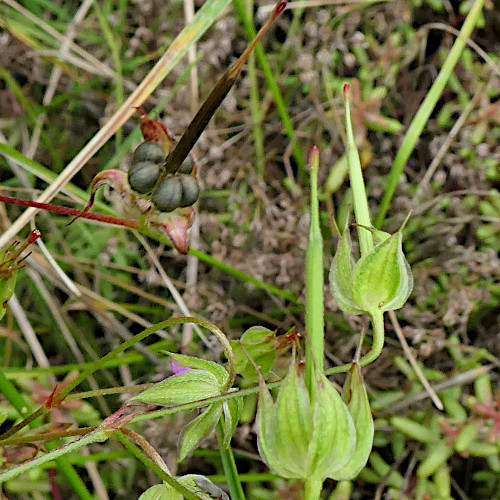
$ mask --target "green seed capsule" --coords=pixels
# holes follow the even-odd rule
[[[152,192],[151,200],[160,211],[167,212],[173,211],[180,206],[183,191],[182,188],[181,182],[177,176],[169,176]]]
[[[166,154],[162,147],[158,143],[152,142],[143,142],[138,146],[134,152],[133,157],[133,162],[134,164],[139,162],[148,161],[155,163],[161,163],[165,160]]]
[[[179,168],[177,172],[183,174],[191,174],[193,169],[193,161],[191,157],[189,156],[188,155]]]
[[[181,184],[182,188],[182,194],[180,206],[185,207],[193,205],[197,200],[199,196],[199,186],[197,180],[193,176],[187,175],[179,175],[178,178]]]
[[[128,181],[132,189],[142,194],[150,192],[154,187],[160,175],[160,164],[147,161],[142,161],[134,164],[130,169],[128,173]]]

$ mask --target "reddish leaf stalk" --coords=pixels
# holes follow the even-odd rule
[[[105,223],[128,227],[133,229],[137,229],[141,227],[140,221],[131,219],[125,219],[107,215],[88,212],[82,212],[82,210],[61,206],[12,197],[0,195],[0,202],[9,203],[28,207],[32,207],[54,212],[70,216],[76,216],[92,220],[96,220]]]

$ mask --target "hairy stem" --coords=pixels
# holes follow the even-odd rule
[[[304,493],[303,500],[320,500],[320,494],[322,489],[323,481],[322,479],[315,478],[311,478],[306,480],[304,484]]]
[[[311,213],[310,228],[306,258],[306,331],[309,340],[306,351],[307,382],[311,392],[314,386],[312,373],[314,369],[323,370],[324,347],[324,308],[323,285],[323,242],[319,222],[319,215],[317,191],[317,181],[319,161],[319,148],[313,147],[310,152],[311,200]]]

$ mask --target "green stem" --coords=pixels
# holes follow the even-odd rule
[[[29,410],[29,406],[25,402],[23,398],[16,389],[15,387],[5,376],[2,369],[0,369],[0,390],[5,397],[9,402],[16,410],[22,418]]]
[[[219,451],[225,475],[228,484],[231,500],[245,500],[245,497],[236,466],[231,447],[227,448],[224,445],[224,431],[222,422],[220,419],[216,428],[217,437],[219,445]]]
[[[116,74],[113,80],[115,88],[116,109],[118,109],[122,106],[124,98],[123,85],[123,77],[121,57],[119,47],[115,38],[117,37],[116,30],[112,29],[108,21],[108,17],[102,11],[97,1],[92,3],[97,16],[101,29],[101,31],[110,49]],[[115,132],[116,145],[117,149],[122,141],[123,131],[121,127]]]
[[[85,436],[70,443],[60,447],[33,459],[27,461],[0,474],[0,483],[4,482],[49,461],[57,459],[82,447],[97,442],[102,442],[108,439],[107,433],[103,429],[98,429],[95,431],[91,432]],[[93,498],[90,494],[85,498]]]
[[[317,181],[319,162],[319,148],[313,147],[310,152],[311,212],[310,229],[306,257],[306,298],[305,315],[306,331],[309,341],[306,348],[306,369],[308,385],[311,391],[313,386],[313,368],[323,371],[324,347],[324,330],[323,263],[323,242],[319,222],[318,196],[317,189]]]
[[[71,383],[66,386],[54,399],[54,403],[62,401],[64,397],[82,382],[89,376],[104,365],[106,361],[118,355],[157,331],[181,323],[192,323],[202,325],[211,331],[219,340],[223,345],[224,349],[229,361],[230,377],[230,381],[234,380],[235,372],[235,362],[231,347],[225,336],[218,327],[202,319],[191,317],[179,317],[163,321],[147,329],[131,338],[101,358],[90,365],[88,369],[83,372]]]
[[[161,479],[181,493],[183,497],[189,500],[200,500],[200,497],[181,484],[173,477],[163,470],[152,460],[144,453],[130,442],[124,434],[117,429],[113,434],[135,458],[144,463],[146,467],[157,475]]]
[[[304,484],[304,493],[303,500],[319,500],[321,491],[322,490],[323,480],[315,478],[311,478],[306,480]]]
[[[349,86],[345,84],[344,90],[347,140],[347,160],[349,168],[349,176],[353,194],[356,223],[368,227],[372,227],[363,177],[358,151],[355,144],[350,111],[350,103]],[[367,229],[358,226],[358,231],[361,255],[366,255],[373,247],[373,237],[371,232]]]
[[[384,324],[383,313],[381,311],[371,316],[373,335],[373,342],[370,351],[359,360],[359,366],[365,366],[371,363],[379,357],[383,349],[385,336],[384,329]],[[324,373],[328,375],[345,372],[349,370],[352,364],[346,364],[337,367],[331,368]]]
[[[375,222],[375,227],[381,227],[393,196],[399,179],[410,156],[438,100],[441,95],[466,44],[467,39],[469,38],[477,22],[482,10],[484,0],[475,0],[460,31],[460,35],[456,40],[445,61],[438,75],[418,110],[409,127],[392,165],[391,170],[385,183],[385,190]]]

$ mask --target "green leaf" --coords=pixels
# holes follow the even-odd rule
[[[9,416],[9,412],[7,410],[3,409],[1,410],[0,411],[0,426],[6,421]]]
[[[140,495],[139,500],[183,500],[183,495],[177,491],[172,487],[166,484],[162,484],[153,486]]]
[[[254,366],[249,359],[249,356],[260,369],[262,376],[265,377],[270,373],[274,366],[277,356],[277,351],[275,347],[275,332],[260,326],[254,326],[247,330],[239,340],[231,341],[231,345],[236,361],[236,371],[244,377],[253,381],[258,381],[258,375]]]
[[[223,443],[226,448],[229,448],[231,439],[239,420],[240,415],[243,407],[243,398],[237,397],[223,402],[224,422],[224,436]]]
[[[14,292],[15,288],[16,281],[17,275],[17,271],[8,273],[10,274],[6,277],[0,277],[0,320],[4,317],[8,300],[9,300]]]
[[[217,378],[211,373],[204,370],[192,370],[180,374],[174,375],[158,383],[131,399],[147,403],[152,403],[162,405],[169,405],[182,404],[200,400],[221,394],[221,387]]]
[[[411,438],[422,443],[435,443],[440,437],[428,426],[422,425],[407,417],[403,417],[393,416],[390,421],[393,427]]]
[[[213,431],[221,415],[222,409],[222,403],[214,403],[203,413],[197,417],[186,426],[181,441],[179,452],[179,461],[182,461],[193,449],[197,447],[201,440]]]
[[[417,469],[417,476],[420,478],[426,478],[435,473],[448,459],[453,452],[453,449],[444,442],[446,441],[440,441],[433,444],[425,459],[422,461]]]
[[[456,451],[460,453],[466,451],[469,447],[472,442],[474,442],[479,432],[478,424],[475,422],[468,422],[462,429],[458,435],[455,441],[454,446]]]

